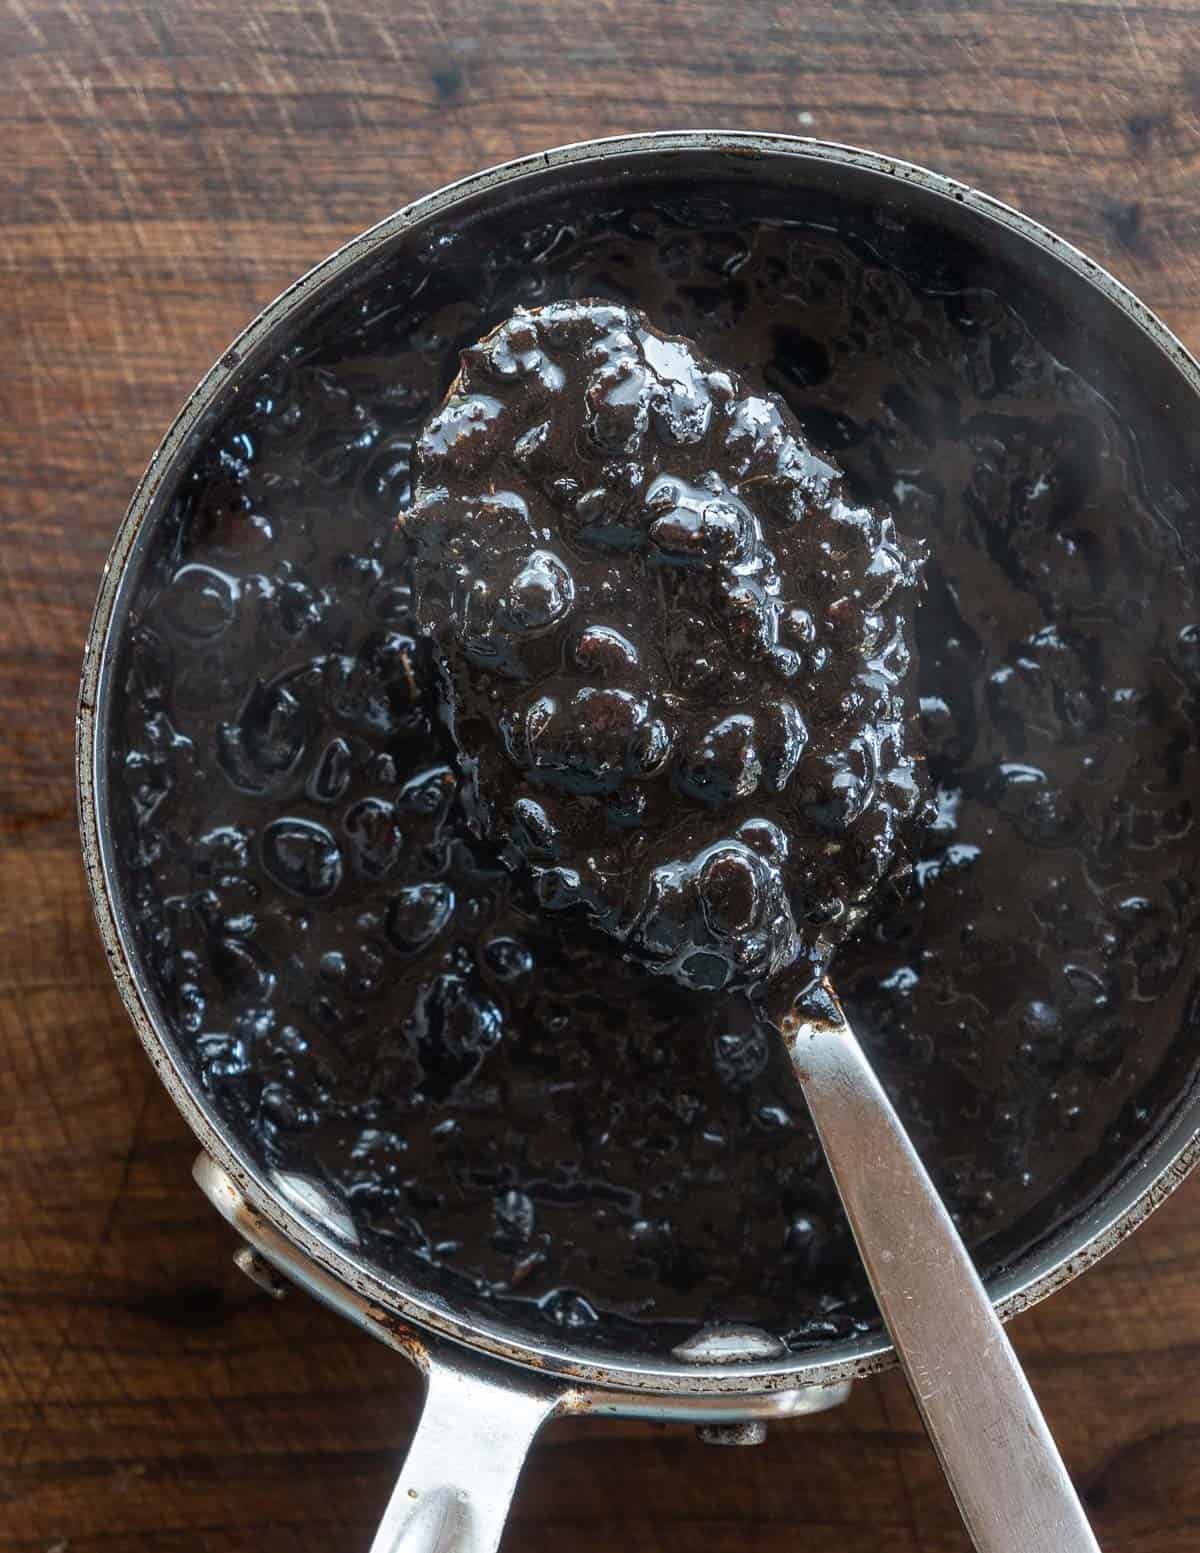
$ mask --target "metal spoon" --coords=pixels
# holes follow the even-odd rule
[[[919,1410],[978,1553],[1100,1553],[1097,1543],[1038,1404],[957,1230],[850,1026],[830,983],[824,982],[821,1012],[785,1014],[781,1027],[794,1071],[799,1079],[877,1301]]]

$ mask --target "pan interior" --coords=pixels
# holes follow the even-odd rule
[[[877,1320],[808,1122],[769,1041],[727,1006],[688,1000],[522,909],[493,863],[455,836],[443,752],[427,715],[396,516],[406,502],[412,436],[455,372],[458,351],[517,306],[582,295],[632,302],[787,401],[811,436],[843,464],[855,494],[891,507],[904,531],[930,539],[933,557],[919,631],[926,740],[940,804],[912,901],[891,907],[842,957],[838,979],[853,1017],[987,1276],[1010,1283],[1080,1244],[1109,1194],[1168,1127],[1193,1081],[1196,1020],[1197,692],[1200,688],[1195,401],[1175,369],[1111,302],[1036,249],[946,199],[784,158],[743,165],[701,154],[525,180],[404,231],[337,275],[286,328],[260,343],[164,473],[121,589],[102,726],[105,823],[121,928],[158,1030],[223,1133],[300,1216],[319,1222],[361,1266],[469,1319],[588,1354],[660,1358],[709,1321],[763,1327],[801,1360],[869,1343]]]

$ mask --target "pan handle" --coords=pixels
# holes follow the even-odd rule
[[[565,1390],[531,1376],[511,1376],[442,1345],[428,1359],[426,1400],[418,1427],[370,1553],[496,1553],[520,1472],[537,1430],[565,1399]]]
[[[557,1410],[578,1401],[577,1391],[559,1381],[474,1354],[449,1342],[419,1335],[340,1281],[288,1241],[252,1207],[230,1175],[204,1151],[194,1163],[193,1176],[209,1200],[241,1236],[250,1254],[238,1265],[277,1297],[283,1288],[273,1274],[281,1274],[410,1360],[426,1377],[423,1412],[396,1485],[370,1553],[496,1553],[520,1471],[537,1430]]]

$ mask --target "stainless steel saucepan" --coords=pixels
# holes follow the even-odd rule
[[[768,1333],[711,1327],[663,1358],[580,1344],[566,1332],[534,1336],[495,1313],[457,1307],[433,1283],[379,1268],[360,1248],[344,1211],[314,1180],[263,1168],[217,1114],[160,1010],[138,960],[109,825],[109,742],[115,663],[139,577],[188,461],[208,426],[275,353],[301,317],[369,274],[421,229],[489,204],[524,201],[554,192],[592,199],[636,176],[773,183],[802,199],[806,191],[835,191],[987,245],[989,254],[1082,319],[1160,414],[1178,426],[1181,445],[1200,448],[1200,371],[1178,340],[1115,279],[1046,229],[985,195],[917,167],[854,149],[786,137],[693,131],[586,142],[511,162],[444,188],[393,215],[340,250],[283,294],[244,332],[197,388],[151,461],[108,558],[87,646],[78,718],[78,785],[84,856],[104,946],[120,990],[148,1054],[202,1146],[195,1173],[200,1187],[246,1242],[238,1262],[276,1294],[279,1274],[321,1299],[419,1366],[428,1381],[424,1412],[373,1548],[472,1553],[495,1549],[528,1445],[551,1415],[593,1413],[694,1421],[713,1443],[754,1443],[770,1421],[818,1411],[842,1401],[851,1381],[894,1362],[883,1335],[854,1338],[792,1355]],[[1174,1188],[1200,1156],[1200,1091],[1192,1065],[1181,1064],[1178,1090],[1151,1141],[1096,1200],[1014,1262],[988,1289],[1006,1318],[1063,1286],[1129,1234]]]

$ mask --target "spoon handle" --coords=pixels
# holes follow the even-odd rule
[[[792,1013],[783,1022],[784,1036],[879,1306],[968,1531],[979,1553],[1099,1553],[1099,1548],[1038,1404],[952,1221],[833,994],[829,988],[829,1017],[809,1020]]]

